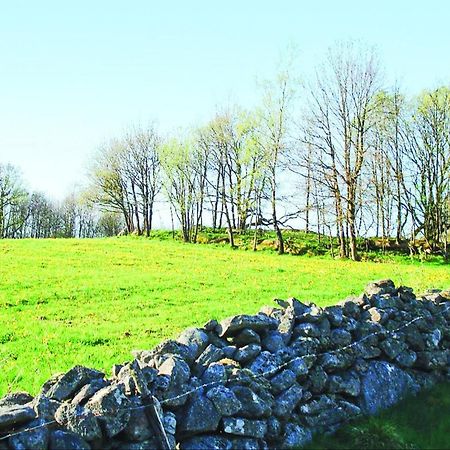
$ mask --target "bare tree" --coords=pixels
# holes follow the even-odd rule
[[[379,73],[377,61],[373,52],[357,46],[351,42],[338,46],[329,53],[327,64],[317,71],[315,84],[310,91],[309,117],[305,125],[303,141],[314,148],[314,169],[318,181],[328,189],[334,200],[337,231],[340,244],[340,257],[350,256],[354,260],[358,259],[356,244],[357,231],[358,199],[358,191],[364,164],[365,164],[368,147],[366,140],[368,132],[373,125],[374,98],[379,86]]]
[[[278,244],[278,253],[282,255],[285,251],[284,241],[280,225],[281,223],[277,208],[278,204],[279,171],[285,156],[289,147],[288,140],[288,129],[290,117],[290,109],[294,95],[293,83],[288,69],[283,69],[278,75],[274,81],[265,83],[264,90],[263,103],[260,111],[261,117],[261,121],[259,137],[259,144],[264,152],[268,178],[268,183],[270,187],[270,199],[271,223],[276,233]]]

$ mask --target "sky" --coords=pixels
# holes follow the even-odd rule
[[[259,93],[257,80],[274,77],[280,56],[294,44],[298,52],[298,77],[305,80],[324,57],[329,47],[338,41],[356,39],[376,48],[383,66],[386,86],[396,82],[410,95],[441,84],[450,84],[450,31],[449,26],[450,2],[433,0],[427,2],[396,0],[371,2],[353,1],[282,1],[248,0],[206,1],[96,0],[71,2],[14,0],[0,4],[0,163],[12,163],[20,168],[29,188],[43,192],[55,199],[60,199],[85,182],[85,175],[93,154],[101,144],[133,125],[144,125],[154,121],[162,132],[202,124],[212,117],[218,107],[237,104],[250,108],[257,103]]]

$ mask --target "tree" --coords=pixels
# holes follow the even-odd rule
[[[125,140],[127,146],[127,150],[125,154],[125,171],[129,179],[133,196],[136,221],[138,230],[138,234],[141,234],[140,217],[143,219],[143,229],[148,237],[152,228],[155,198],[160,191],[160,166],[159,149],[161,144],[161,140],[154,127],[150,127],[146,129],[138,129],[128,133]]]
[[[288,128],[290,108],[294,95],[294,90],[292,86],[289,69],[283,69],[278,75],[274,81],[265,82],[262,106],[260,112],[261,124],[259,130],[259,144],[263,152],[265,165],[267,172],[267,181],[270,188],[270,199],[271,223],[276,233],[278,244],[278,253],[283,254],[285,250],[283,237],[280,226],[281,224],[277,209],[279,180],[278,177],[281,165],[289,147],[288,142]]]
[[[24,225],[27,219],[29,212],[28,208],[29,202],[28,194],[24,187],[18,170],[13,165],[4,165],[0,164],[0,238],[14,238],[21,234]]]
[[[409,135],[409,146],[405,155],[409,162],[410,170],[410,188],[406,190],[409,197],[408,205],[414,222],[414,237],[421,232],[433,250],[440,250],[447,260],[449,256],[448,245],[448,230],[450,226],[449,200],[450,196],[450,88],[442,87],[431,91],[426,91],[419,97],[411,119],[411,127]]]
[[[206,180],[206,163],[204,155],[199,147],[195,145],[193,141],[188,139],[183,140],[173,138],[164,145],[161,150],[161,161],[164,172],[164,179],[163,181],[167,197],[176,214],[181,226],[183,238],[184,242],[196,242],[201,221],[202,207],[204,201],[204,197]]]
[[[314,161],[312,162],[317,179],[330,193],[334,201],[337,232],[340,244],[340,257],[350,256],[354,260],[358,259],[356,245],[357,229],[358,201],[358,193],[368,149],[367,136],[373,124],[374,99],[379,87],[379,72],[377,60],[373,52],[349,42],[338,46],[329,53],[327,64],[317,71],[315,84],[310,91],[309,113],[303,131],[303,142],[314,149]]]
[[[256,201],[256,191],[258,180],[262,173],[261,166],[264,156],[257,142],[256,131],[258,126],[256,114],[235,108],[216,115],[214,119],[198,131],[198,144],[203,149],[207,165],[207,191],[211,203],[213,228],[220,227],[224,216],[226,221],[230,244],[234,247],[234,230],[244,231],[248,227]]]
[[[153,126],[143,129],[135,129],[127,133],[123,139],[115,139],[100,148],[95,156],[90,172],[91,184],[91,201],[107,211],[121,213],[128,233],[136,232],[139,236],[144,233],[149,237],[152,227],[155,198],[160,190],[160,163],[159,156],[160,138]]]

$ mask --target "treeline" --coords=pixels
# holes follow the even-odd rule
[[[215,228],[226,227],[232,247],[235,231],[255,229],[255,243],[258,227],[271,227],[276,231],[279,254],[284,252],[283,229],[301,221],[302,228],[320,235],[339,237],[339,256],[358,259],[357,243],[360,236],[377,235],[383,243],[394,237],[398,243],[408,239],[412,252],[419,237],[427,249],[449,257],[448,242],[450,223],[450,87],[439,87],[409,99],[396,88],[383,88],[377,57],[373,52],[350,42],[334,48],[316,72],[315,79],[306,86],[296,82],[289,69],[282,70],[276,79],[264,86],[260,107],[248,112],[237,107],[219,111],[210,122],[182,137],[161,138],[154,127],[133,131],[103,147],[98,153],[91,174],[95,202],[105,208],[122,213],[128,233],[150,234],[156,195],[161,191],[169,203],[171,213],[179,224],[185,241],[195,243],[199,228],[205,224]]]
[[[274,80],[263,85],[260,105],[252,110],[236,107],[220,109],[209,122],[182,135],[162,136],[154,126],[132,129],[119,138],[112,139],[95,153],[89,174],[89,187],[85,195],[91,208],[119,215],[125,232],[150,236],[156,209],[168,208],[173,228],[180,227],[185,242],[195,242],[202,226],[228,230],[229,244],[233,247],[236,232],[253,230],[256,249],[258,230],[272,228],[276,233],[279,254],[285,253],[283,230],[293,227],[313,231],[331,243],[338,237],[338,256],[358,259],[358,243],[360,237],[379,236],[382,245],[394,239],[398,244],[407,242],[413,252],[419,239],[423,248],[449,258],[448,244],[450,223],[450,88],[445,86],[423,92],[410,99],[397,87],[387,88],[383,83],[377,56],[373,51],[351,42],[334,47],[308,83],[299,83],[290,67],[282,69]],[[73,222],[82,228],[68,226],[75,236],[102,234],[97,225],[84,225],[81,212]],[[26,234],[33,235],[32,214],[28,208]],[[58,212],[60,222],[64,223],[65,212]],[[62,225],[59,229],[65,236],[66,227]]]
[[[114,212],[100,212],[90,202],[83,198],[83,194],[72,194],[59,203],[51,200],[41,193],[28,191],[17,169],[13,166],[0,164],[0,238],[88,238],[102,236],[115,236],[122,230],[122,218]]]

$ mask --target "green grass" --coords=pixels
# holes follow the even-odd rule
[[[56,372],[64,371],[77,363],[109,371],[112,364],[131,359],[131,349],[146,349],[192,325],[201,325],[210,318],[220,318],[239,313],[255,313],[262,305],[271,303],[272,298],[293,296],[322,305],[331,304],[350,295],[359,294],[368,281],[390,277],[398,284],[410,285],[419,292],[431,287],[450,288],[450,270],[438,261],[423,263],[413,262],[405,258],[382,258],[383,263],[334,260],[328,257],[292,256],[279,257],[272,250],[255,252],[230,249],[223,245],[191,245],[173,241],[163,234],[158,239],[120,238],[89,240],[30,240],[0,241],[0,397],[6,392],[23,389],[35,394],[44,381]],[[343,428],[334,436],[316,438],[310,448],[326,449],[413,448],[448,448],[448,434],[450,427],[450,385],[441,385],[375,417],[362,419]]]

